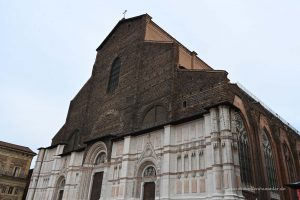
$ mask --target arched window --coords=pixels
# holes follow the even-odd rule
[[[113,63],[111,67],[109,81],[107,89],[107,92],[110,93],[114,92],[118,85],[119,81],[119,75],[121,66],[121,62],[120,58],[116,58]]]
[[[196,170],[196,166],[197,168],[196,163],[197,165],[196,160],[196,155],[194,151],[191,156],[191,170]]]
[[[201,150],[199,152],[199,169],[201,170],[205,169],[205,161],[204,152],[205,151]]]
[[[262,139],[263,149],[266,166],[267,176],[269,187],[273,187],[276,188],[278,187],[277,180],[277,176],[275,164],[274,157],[272,151],[272,150],[269,139],[265,130],[263,130]]]
[[[106,154],[103,152],[101,152],[97,157],[95,163],[95,165],[98,165],[105,162],[106,158]]]
[[[246,186],[250,186],[253,184],[252,175],[252,166],[250,152],[249,141],[248,134],[244,125],[243,119],[242,119],[241,115],[237,113],[235,114],[236,128],[238,140],[239,163],[240,164],[241,180],[243,185]]]
[[[178,155],[177,158],[177,172],[182,172],[182,166],[181,155]]]
[[[15,165],[13,172],[13,176],[18,177],[20,173],[20,167],[16,166]]]
[[[149,110],[148,111],[144,117],[143,122],[143,126],[146,127],[156,125],[160,123],[162,123],[166,121],[167,119],[167,112],[165,108],[165,107],[159,105],[155,105],[157,106],[154,106]]]
[[[286,144],[283,144],[283,148],[285,161],[286,165],[289,178],[289,181],[292,182],[296,181],[296,175],[293,165],[294,167],[293,163],[292,156]]]
[[[189,156],[190,155],[186,154],[184,156],[184,170],[185,172],[189,171]]]

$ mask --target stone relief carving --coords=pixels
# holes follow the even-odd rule
[[[151,157],[155,159],[157,161],[159,161],[160,158],[156,155],[155,151],[151,143],[147,143],[145,146],[144,150],[141,155],[138,161],[137,160],[137,164],[140,164],[143,160],[143,159]]]
[[[150,166],[146,168],[144,172],[143,177],[152,177],[156,176],[156,171],[154,167],[152,166]]]
[[[106,154],[103,152],[101,152],[97,157],[95,163],[97,165],[102,164],[100,163],[105,163],[106,161]]]

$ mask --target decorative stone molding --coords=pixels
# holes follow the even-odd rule
[[[213,147],[214,149],[219,148],[219,142],[213,142]]]
[[[222,142],[221,145],[223,148],[227,145],[226,144],[225,142]]]
[[[85,158],[84,163],[84,164],[88,164],[93,165],[95,162],[98,155],[102,152],[104,152],[107,156],[107,148],[104,142],[100,141],[98,142],[97,142],[91,146],[91,147],[88,151]]]
[[[144,150],[141,155],[136,164],[135,168],[135,172],[137,173],[139,168],[141,167],[144,162],[149,161],[153,163],[155,165],[157,173],[158,175],[160,172],[160,157],[157,156],[153,147],[151,143],[149,141],[145,146]]]
[[[200,150],[199,153],[200,156],[203,156],[203,150]]]

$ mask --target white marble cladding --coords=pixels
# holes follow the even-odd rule
[[[92,183],[93,174],[100,171],[104,171],[101,195],[100,199],[142,199],[143,193],[143,185],[149,181],[155,183],[155,199],[243,199],[241,192],[234,190],[240,186],[240,178],[237,145],[235,139],[234,121],[229,107],[225,106],[210,109],[209,113],[205,114],[202,118],[178,125],[167,125],[162,129],[136,136],[128,136],[123,139],[113,143],[110,161],[99,165],[93,165],[98,150],[108,153],[104,144],[98,142],[86,152],[75,152],[60,158],[64,146],[60,145],[52,149],[41,149],[38,156],[32,178],[27,198],[29,200],[57,200],[57,183],[62,176],[66,181],[64,191],[63,200],[84,200],[89,199]],[[151,165],[156,171],[156,177],[143,177],[144,170]]]
[[[72,154],[63,157],[59,156],[63,151],[64,145],[58,145],[57,147],[50,149],[40,149],[38,156],[32,176],[26,200],[27,199],[34,200],[47,199],[52,200],[57,198],[57,191],[56,189],[58,180],[63,177],[66,180],[64,196],[64,199],[77,199],[78,188],[79,184],[80,176],[82,169],[83,152],[80,153],[76,152],[72,152]]]

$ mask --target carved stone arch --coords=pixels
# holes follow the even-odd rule
[[[142,161],[137,167],[136,174],[136,178],[135,197],[140,199],[143,194],[143,184],[146,182],[154,182],[156,186],[155,192],[157,197],[159,194],[159,178],[157,178],[157,176],[160,172],[159,173],[160,169],[158,166],[159,166],[156,161],[153,157],[149,157],[142,160]],[[143,175],[145,171],[148,167],[153,167],[155,170],[155,176],[150,178],[151,179],[145,179],[143,176]]]
[[[148,157],[150,158],[146,158],[142,159],[141,163],[140,163],[136,166],[135,175],[137,177],[142,177],[143,173],[143,172],[147,166],[153,166],[155,168],[157,176],[159,173],[160,175],[160,171],[159,162],[157,160],[152,157]]]
[[[142,192],[143,194],[142,185],[148,180],[143,179],[143,174],[145,170],[146,169],[151,166],[155,169],[156,173],[155,179],[151,180],[151,181],[155,182],[155,188],[156,186],[155,193],[155,197],[159,196],[159,191],[160,179],[158,175],[160,174],[160,157],[157,156],[151,143],[148,141],[139,159],[136,164],[135,169],[136,184],[135,191],[135,197],[137,198],[141,198]]]
[[[142,127],[149,127],[161,124],[167,121],[168,117],[168,113],[167,110],[163,104],[155,104],[148,106],[144,111],[142,115]]]
[[[246,109],[243,101],[240,97],[236,96],[235,96],[233,104],[239,111],[241,114],[241,115],[244,119],[245,124],[248,129],[249,132],[252,136],[253,131],[252,126],[251,126],[249,117],[246,111]]]
[[[100,141],[97,142],[91,146],[86,155],[84,162],[84,164],[94,165],[97,157],[100,153],[104,152],[106,155],[107,156],[107,148],[104,142]],[[107,159],[107,157],[105,158]]]
[[[57,184],[55,184],[55,188],[54,192],[55,191],[53,196],[53,200],[61,200],[63,196],[64,192],[65,182],[66,184],[66,178],[64,177],[67,177],[63,174],[62,174],[58,176],[55,183]]]
[[[59,186],[63,180],[66,180],[65,176],[66,177],[63,173],[63,176],[61,173],[61,176],[60,174],[56,180],[56,186]]]
[[[138,170],[144,162],[149,161],[153,163],[156,167],[157,172],[159,175],[160,169],[160,162],[159,164],[160,159],[156,154],[154,149],[150,141],[148,141],[145,146],[143,152],[142,152],[140,157],[137,162],[136,167],[135,173],[136,172],[137,174]]]
[[[154,167],[155,171],[156,171],[156,175],[158,175],[160,170],[157,166],[158,165],[154,163],[155,161],[156,160],[150,158],[148,159],[144,159],[142,163],[139,165],[137,169],[139,169],[136,172],[136,177],[143,177],[144,172],[146,169],[146,168],[151,166]]]

